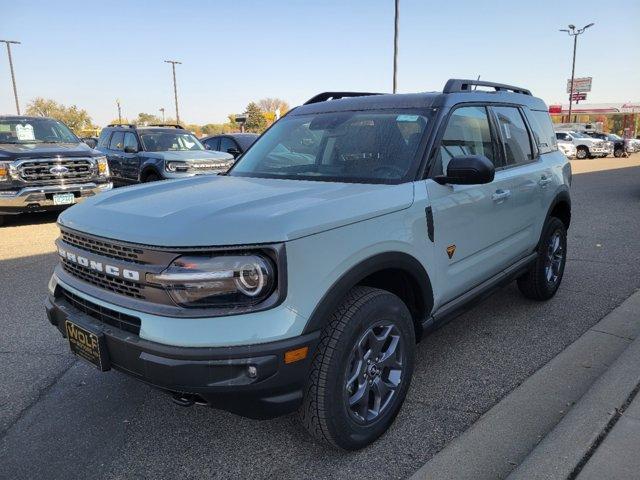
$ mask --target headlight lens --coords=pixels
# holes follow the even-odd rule
[[[226,307],[254,305],[264,300],[272,293],[275,285],[275,272],[272,262],[267,258],[257,254],[248,255],[231,255],[207,257],[201,256],[184,256],[174,260],[170,266],[160,274],[151,276],[150,280],[163,286],[174,301],[183,307]]]
[[[97,164],[98,170],[99,175],[102,176],[108,177],[110,173],[109,170],[108,162],[106,156],[100,156],[95,159]]]
[[[9,180],[10,176],[10,171],[9,173],[10,167],[10,162],[0,162],[0,181],[5,181]]]
[[[187,164],[183,162],[177,162],[173,161],[175,162],[167,162],[166,165],[166,170],[170,172],[184,172],[188,171],[189,168]]]

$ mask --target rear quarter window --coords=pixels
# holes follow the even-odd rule
[[[549,114],[545,111],[538,111],[525,109],[525,113],[531,126],[536,143],[541,154],[549,153],[558,149],[557,145],[556,136]]]

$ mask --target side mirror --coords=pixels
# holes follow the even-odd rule
[[[238,156],[241,153],[237,148],[233,147],[232,147],[227,149],[227,153],[228,153],[234,156],[234,158]]]
[[[465,185],[484,184],[492,182],[495,175],[495,168],[492,162],[484,156],[480,155],[470,155],[466,156],[453,157],[449,162],[446,175],[437,176],[433,179],[440,184]]]
[[[138,151],[139,150],[135,147],[131,146],[125,146],[124,148],[124,152],[132,154],[133,153],[137,153]]]
[[[96,148],[97,144],[96,140],[92,139],[84,139],[83,142],[91,148]]]
[[[209,144],[204,144],[205,149],[207,150],[211,150],[211,148]]]

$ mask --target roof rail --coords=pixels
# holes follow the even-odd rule
[[[184,127],[178,124],[148,124],[143,126],[150,127],[160,127],[169,128],[184,129]]]
[[[111,124],[107,125],[107,127],[121,127],[134,128],[137,126],[134,124],[116,123]]]
[[[497,91],[509,91],[516,93],[528,95],[532,95],[530,90],[515,86],[479,80],[453,79],[449,79],[445,85],[442,93],[450,93],[474,91],[469,87],[481,86],[494,88]]]
[[[356,97],[377,95],[381,95],[381,93],[355,92],[323,92],[313,97],[305,102],[304,105],[305,105],[323,102],[329,100],[335,100],[343,98],[352,97]]]

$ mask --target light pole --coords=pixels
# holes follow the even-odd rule
[[[393,68],[393,93],[395,94],[397,90],[397,66],[398,44],[398,39],[399,17],[399,0],[395,0],[394,28],[394,45]]]
[[[164,125],[165,121],[165,108],[163,107],[158,110],[161,112],[162,116],[162,122]]]
[[[574,41],[573,50],[572,71],[571,75],[569,101],[569,122],[571,122],[572,107],[573,99],[574,87],[575,65],[577,42],[577,37],[581,34],[588,28],[594,25],[594,23],[591,23],[581,28],[577,29],[574,25],[568,25],[568,29],[560,29],[560,31],[568,33],[568,35],[573,37]]]
[[[16,107],[17,115],[20,115],[20,110],[17,92],[16,82],[15,77],[13,65],[10,44],[19,44],[22,42],[7,40],[0,40],[2,42],[6,44],[7,51],[13,88],[15,103]]]
[[[178,106],[177,87],[176,80],[175,65],[177,64],[181,64],[181,62],[173,60],[165,60],[165,63],[170,63],[172,66],[173,77],[174,93],[175,104],[176,114],[176,123],[180,125],[180,122]]]
[[[120,100],[118,99],[116,99],[117,108],[118,112],[118,123],[121,124],[122,124],[121,109]]]

